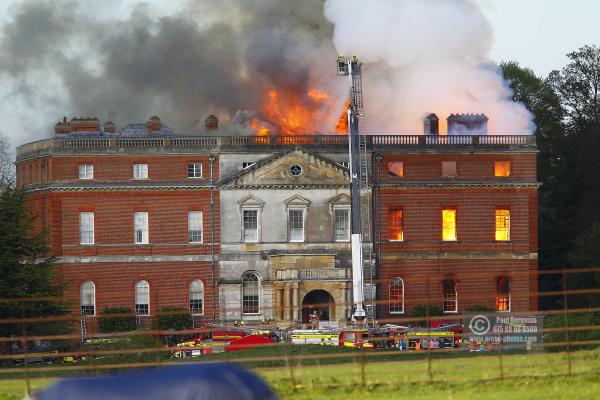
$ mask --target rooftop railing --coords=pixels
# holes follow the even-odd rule
[[[17,160],[47,154],[150,152],[184,152],[207,151],[215,152],[260,147],[270,148],[296,146],[345,149],[348,145],[348,137],[344,135],[300,135],[296,136],[180,136],[158,137],[71,137],[47,139],[26,144],[17,148]],[[472,147],[483,148],[526,148],[535,149],[536,137],[532,135],[484,135],[480,136],[470,135],[443,136],[423,135],[366,135],[367,148],[379,151],[398,149]]]

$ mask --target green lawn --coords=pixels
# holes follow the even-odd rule
[[[572,353],[572,377],[565,376],[568,371],[567,357],[565,353],[504,354],[501,359],[494,353],[432,353],[429,362],[426,354],[415,352],[364,352],[364,387],[362,383],[361,354],[353,349],[327,348],[320,346],[294,346],[285,348],[264,348],[207,357],[203,360],[235,359],[241,364],[252,368],[269,382],[284,399],[363,399],[369,397],[380,399],[394,399],[402,397],[414,399],[553,399],[600,399],[600,350],[584,350]],[[25,381],[21,379],[0,379],[0,399],[21,399],[25,391]],[[33,390],[43,387],[51,382],[53,378],[37,378],[30,380]],[[287,354],[286,359],[268,362],[259,359]],[[43,371],[50,373],[53,367],[47,366]],[[501,370],[505,379],[500,379]],[[331,358],[333,354],[341,357]]]

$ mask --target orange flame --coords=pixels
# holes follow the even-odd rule
[[[339,117],[336,125],[335,132],[338,134],[347,134],[348,132],[348,115],[347,111],[350,105],[350,104],[349,100],[346,100],[346,102],[342,112]]]
[[[257,136],[264,136],[276,134],[287,136],[302,135],[308,135],[316,133],[322,125],[323,121],[336,121],[337,105],[333,98],[327,91],[313,87],[304,93],[291,88],[277,89],[272,89],[267,92],[265,101],[261,107],[261,118],[256,117],[250,123],[250,127],[255,131]],[[341,116],[335,127],[330,130],[340,134],[347,134],[347,122],[341,122]],[[345,121],[347,104],[343,113]]]

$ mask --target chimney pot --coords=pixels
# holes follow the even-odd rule
[[[424,119],[424,134],[429,135],[439,135],[439,119],[435,113],[428,113]]]
[[[211,114],[204,120],[205,126],[205,132],[218,130],[218,126],[219,120],[215,115]]]

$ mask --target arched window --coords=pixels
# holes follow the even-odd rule
[[[190,313],[194,315],[202,315],[204,312],[203,308],[204,304],[203,300],[204,298],[204,291],[203,282],[200,280],[193,280],[189,286],[189,303]]]
[[[397,277],[390,280],[389,297],[389,307],[390,313],[395,313],[400,314],[404,313],[404,283],[402,279]]]
[[[510,282],[509,278],[505,276],[501,276],[496,279],[496,311],[511,311],[511,299]]]
[[[146,280],[142,280],[135,283],[135,310],[137,315],[149,315],[149,305],[150,297],[149,284]]]
[[[80,289],[80,305],[81,315],[95,315],[95,284],[91,281],[86,281],[81,284]]]
[[[247,314],[259,314],[259,281],[258,277],[255,273],[247,272],[242,277],[242,313]]]
[[[443,280],[443,311],[446,313],[454,313],[458,311],[457,302],[457,287],[455,281],[451,279]]]

